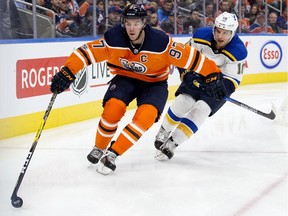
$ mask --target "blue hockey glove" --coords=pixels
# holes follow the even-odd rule
[[[226,90],[222,73],[213,73],[205,77],[204,85],[202,85],[202,89],[206,92],[207,95],[215,99],[216,100],[222,100],[228,95]]]
[[[50,88],[51,92],[59,94],[60,93],[69,88],[72,82],[73,83],[76,78],[72,72],[70,71],[68,67],[64,67],[57,73],[56,73],[52,79]]]

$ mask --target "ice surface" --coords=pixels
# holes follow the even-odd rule
[[[117,168],[115,172],[107,176],[101,175],[95,171],[95,165],[90,165],[85,157],[93,147],[95,132],[99,119],[93,119],[43,131],[35,152],[18,193],[24,202],[22,208],[16,209],[11,205],[10,198],[21,169],[34,139],[35,133],[20,136],[0,141],[0,216],[67,216],[128,216],[227,216],[288,216],[287,164],[288,128],[275,121],[269,120],[243,108],[227,102],[225,106],[214,116],[208,119],[200,130],[189,141],[178,147],[172,160],[165,162],[159,162],[154,157],[155,150],[153,145],[154,139],[160,124],[156,123],[133,147],[117,160]],[[273,103],[277,109],[288,95],[287,83],[242,86],[232,97],[264,112],[269,112]],[[118,128],[122,128],[130,121],[135,110],[127,111],[127,113]]]

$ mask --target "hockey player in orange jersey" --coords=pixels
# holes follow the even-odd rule
[[[110,82],[108,89],[103,100],[103,105],[104,109],[96,133],[95,146],[92,151],[88,154],[87,159],[94,164],[98,164],[97,171],[102,174],[108,174],[116,169],[115,161],[117,156],[122,155],[140,139],[143,134],[157,121],[163,110],[168,96],[168,87],[167,80],[169,73],[169,66],[172,65],[194,71],[204,76],[214,73],[219,73],[220,70],[213,61],[208,59],[198,51],[188,45],[174,42],[165,32],[151,28],[146,22],[147,14],[142,5],[130,4],[123,10],[121,18],[121,24],[105,32],[104,37],[100,39],[87,43],[77,49],[69,56],[60,72],[56,73],[52,80],[50,91],[60,93],[67,89],[75,79],[74,75],[84,67],[94,63],[106,60],[109,68],[114,77]],[[125,127],[115,141],[111,141],[115,134],[117,129],[118,123],[125,114],[126,108],[134,98],[137,102],[137,108],[131,123]]]

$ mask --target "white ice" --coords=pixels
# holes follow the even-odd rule
[[[24,202],[23,206],[17,209],[11,206],[10,198],[15,185],[36,133],[37,132],[0,141],[0,216],[89,216],[93,215],[98,216],[205,216],[288,216],[287,170],[288,128],[284,126],[283,122],[287,121],[287,115],[272,121],[231,103],[227,102],[223,108],[214,116],[208,119],[198,133],[187,142],[177,148],[174,158],[166,162],[159,162],[154,157],[154,137],[158,130],[160,124],[156,123],[138,142],[122,156],[118,158],[116,171],[110,175],[104,176],[95,171],[95,165],[89,165],[86,156],[93,147],[95,132],[99,118],[93,119],[43,131],[32,159],[18,193]],[[264,112],[269,112],[273,103],[278,113],[284,98],[288,98],[288,87],[285,83],[242,86],[232,97]],[[123,128],[130,120],[135,110],[129,110],[118,128]]]

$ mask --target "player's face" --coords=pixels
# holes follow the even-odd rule
[[[214,38],[216,42],[216,46],[218,49],[223,48],[229,43],[232,36],[232,32],[229,30],[227,30],[215,27],[214,34]]]
[[[140,19],[125,19],[125,28],[128,35],[131,41],[135,41],[138,37],[141,32],[141,31],[144,26],[144,24],[142,20]]]

